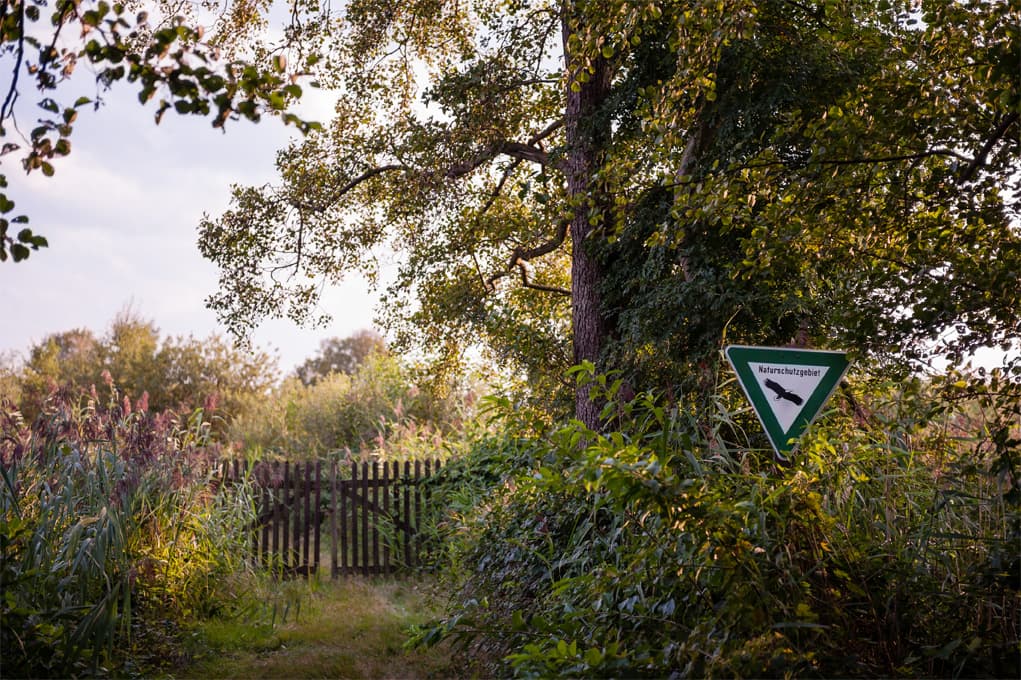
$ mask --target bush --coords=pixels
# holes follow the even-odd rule
[[[458,594],[448,618],[418,636],[425,642],[453,635],[470,646],[472,657],[489,660],[482,672],[526,676],[887,676],[1017,676],[1019,672],[1021,493],[1018,459],[1017,400],[951,402],[919,381],[874,390],[854,405],[842,404],[806,436],[793,466],[777,467],[766,452],[734,439],[741,416],[722,407],[707,423],[644,393],[628,404],[609,403],[606,415],[617,414],[619,430],[597,434],[574,422],[528,444],[518,441],[494,457],[490,440],[482,440],[460,466],[491,470],[486,489],[448,516],[449,565]],[[614,394],[613,384],[601,378],[603,393]]]
[[[250,450],[259,450],[281,454],[289,458],[314,458],[337,452],[386,451],[393,436],[416,426],[424,437],[430,432],[445,432],[457,423],[461,415],[458,400],[449,394],[439,394],[416,384],[414,372],[393,356],[376,354],[369,356],[353,373],[333,372],[307,386],[295,378],[284,381],[270,398],[256,397],[231,424],[228,436]]]

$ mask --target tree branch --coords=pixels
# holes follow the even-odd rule
[[[564,126],[564,119],[560,118],[552,122],[551,124],[528,140],[527,144],[533,146],[548,137],[557,130]]]
[[[318,204],[314,204],[306,202],[295,202],[291,204],[303,210],[314,210],[321,211],[326,209],[326,204],[331,204],[337,201],[347,193],[355,188],[362,183],[376,176],[386,172],[405,169],[402,164],[387,164],[372,168],[364,172],[360,175],[352,179],[332,193],[327,201]]]
[[[553,293],[568,297],[571,297],[571,292],[563,288],[534,283],[529,280],[526,264],[525,260],[519,259],[516,263],[520,271],[522,285],[526,288]]]
[[[4,120],[13,114],[13,107],[17,97],[17,88],[20,71],[24,55],[24,38],[25,28],[24,24],[25,14],[24,3],[20,3],[18,7],[18,26],[19,32],[16,51],[16,59],[13,71],[12,80],[8,91],[2,106],[0,106],[0,126],[2,126]],[[4,12],[6,15],[7,3],[4,1]]]
[[[352,190],[360,184],[376,176],[389,171],[400,170],[405,166],[398,164],[387,164],[370,169],[350,181],[335,192],[335,196],[333,200],[337,200],[345,194]]]
[[[865,157],[810,161],[807,165],[837,166],[850,165],[862,165],[898,162],[907,160],[918,161],[928,157],[937,156],[953,157],[973,164],[976,160],[949,149],[938,148],[921,152],[872,157]],[[777,161],[755,162],[731,167],[726,170],[728,174],[747,169],[755,169],[788,165],[788,161],[776,160]],[[678,181],[671,184],[663,185],[668,187],[679,186],[682,182]]]
[[[488,198],[477,214],[480,217],[488,212],[502,192],[504,186],[515,169],[521,165],[521,159],[516,159],[513,163],[504,170],[500,179]]]
[[[459,178],[469,173],[502,154],[516,159],[529,161],[544,166],[554,166],[547,152],[531,144],[524,144],[517,142],[501,141],[495,143],[484,149],[468,161],[450,166],[443,175],[449,179]],[[539,140],[553,132],[548,128],[539,135]]]
[[[494,289],[496,280],[512,274],[515,268],[520,268],[522,276],[522,283],[526,287],[570,296],[570,292],[564,289],[529,282],[525,265],[529,261],[552,252],[561,246],[565,242],[569,223],[561,220],[556,233],[552,239],[534,248],[525,250],[518,246],[512,251],[511,256],[505,269],[492,275],[486,282],[486,287],[490,290]]]
[[[510,266],[512,266],[519,259],[528,261],[547,254],[557,249],[565,241],[569,224],[565,219],[559,225],[554,238],[539,246],[528,250],[515,249],[515,256]]]
[[[867,157],[844,159],[823,160],[815,161],[816,164],[823,165],[851,165],[874,164],[896,162],[908,160],[915,161],[934,156],[943,156],[952,157],[971,162],[974,162],[970,158],[952,150],[947,149],[938,148],[916,153],[874,157],[872,158]]]
[[[543,150],[531,145],[512,142],[504,142],[499,149],[500,152],[513,158],[530,161],[542,165],[549,165],[550,163],[548,154]]]
[[[959,181],[962,184],[970,181],[981,166],[985,165],[986,159],[995,144],[1003,138],[1010,126],[1017,122],[1021,114],[1015,111],[1006,116],[994,130],[983,146],[979,153],[969,164],[961,174]]]

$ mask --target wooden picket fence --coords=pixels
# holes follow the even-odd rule
[[[282,575],[323,573],[327,558],[329,563],[328,575],[333,578],[352,575],[387,575],[418,566],[423,545],[419,528],[432,496],[424,482],[442,468],[439,460],[332,463],[312,462],[258,462],[251,466],[241,461],[225,462],[220,471],[225,482],[249,477],[253,485],[257,515],[252,531],[251,548],[253,561]]]

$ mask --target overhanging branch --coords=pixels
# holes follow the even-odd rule
[[[291,204],[302,210],[314,210],[321,211],[326,209],[328,205],[340,200],[345,195],[364,182],[383,173],[404,169],[404,166],[399,164],[385,164],[367,170],[360,175],[350,180],[332,193],[327,199],[316,204],[299,201],[294,202]]]
[[[564,126],[564,119],[562,118],[556,120],[544,129],[529,139],[528,144],[533,146],[537,144],[548,137],[556,131]]]
[[[828,159],[811,161],[806,165],[831,166],[874,165],[907,161],[919,161],[929,157],[941,156],[955,158],[972,164],[976,160],[950,149],[937,148],[919,152],[881,156],[838,159]],[[747,163],[728,168],[727,173],[732,174],[746,169],[750,170],[789,165],[788,161],[780,160]],[[678,181],[664,186],[678,186],[687,183]]]
[[[559,287],[548,286],[530,281],[526,264],[524,260],[519,259],[516,264],[520,271],[521,282],[524,287],[536,290],[558,294],[563,296],[570,297],[571,295],[570,291]]]
[[[517,247],[513,250],[505,269],[490,276],[486,283],[487,289],[494,290],[496,281],[513,273],[516,268],[520,271],[522,283],[525,287],[566,296],[571,296],[570,291],[562,288],[537,284],[529,280],[527,269],[527,262],[552,252],[561,246],[567,238],[568,221],[562,221],[559,225],[556,233],[552,239],[534,248],[528,249]]]
[[[984,165],[987,157],[996,143],[1004,137],[1008,129],[1019,120],[1019,112],[1012,112],[1003,119],[996,127],[983,145],[979,153],[969,164],[961,174],[959,182],[963,184],[971,180],[980,167]]]
[[[518,160],[527,161],[546,167],[556,167],[546,151],[536,145],[540,141],[554,132],[562,123],[558,121],[530,139],[528,143],[505,141],[496,142],[485,148],[469,160],[450,166],[444,174],[447,179],[456,179],[468,174],[500,155],[505,155]]]

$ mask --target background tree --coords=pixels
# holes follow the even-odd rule
[[[20,371],[20,409],[30,420],[41,411],[41,406],[47,395],[59,384],[71,384],[83,388],[100,383],[100,375],[103,368],[104,357],[100,343],[93,333],[85,328],[52,334],[29,349],[28,359]]]
[[[202,340],[192,337],[162,338],[156,325],[127,310],[117,316],[104,336],[98,339],[91,331],[80,329],[52,334],[31,348],[24,366],[17,372],[20,396],[19,408],[29,421],[41,412],[43,403],[56,387],[67,387],[88,391],[93,385],[102,390],[108,373],[113,384],[134,403],[147,394],[148,408],[154,411],[188,409],[211,406],[221,415],[236,416],[249,396],[266,394],[277,378],[276,360],[265,352],[239,350],[217,335]]]
[[[335,337],[321,341],[319,353],[315,356],[308,359],[296,369],[296,375],[305,386],[311,385],[335,372],[351,375],[373,354],[387,354],[386,342],[376,331],[362,329],[343,339]]]
[[[1010,3],[967,5],[945,0],[914,4],[849,0],[812,5],[776,1],[632,2],[405,3],[356,2],[309,39],[330,41],[321,79],[340,93],[336,116],[328,131],[280,153],[281,186],[235,190],[233,210],[202,225],[200,248],[221,267],[221,290],[209,302],[238,334],[267,313],[308,319],[320,283],[356,269],[374,275],[373,248],[384,246],[402,253],[401,271],[386,300],[388,320],[400,342],[415,340],[450,354],[481,338],[499,358],[514,358],[523,333],[537,338],[517,372],[538,366],[549,375],[581,360],[655,376],[657,361],[695,377],[708,375],[722,339],[751,342],[787,342],[800,332],[812,345],[853,342],[864,356],[912,361],[937,354],[958,358],[981,344],[1009,344],[1018,334],[1018,206],[1017,202],[1018,82],[1004,64],[1018,64],[1019,38],[1009,27]],[[595,427],[599,409],[581,385],[575,395],[575,415]],[[574,351],[559,350],[568,336]]]
[[[5,401],[12,404],[16,403],[20,400],[21,394],[21,384],[18,373],[18,358],[14,352],[0,352],[0,401]]]

